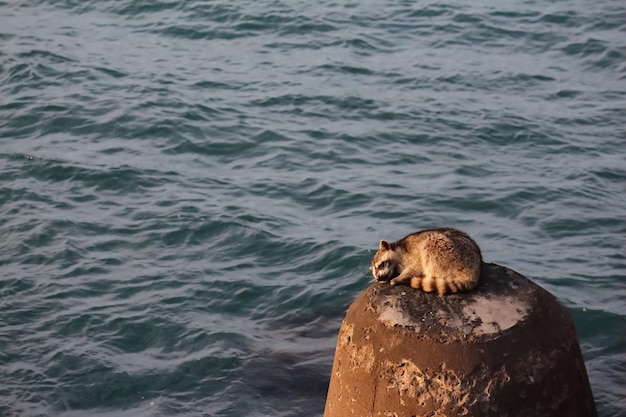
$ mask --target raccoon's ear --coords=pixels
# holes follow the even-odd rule
[[[379,250],[390,250],[391,248],[391,246],[389,242],[385,240],[381,240],[379,244]]]

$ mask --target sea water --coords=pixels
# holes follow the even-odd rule
[[[0,2],[0,416],[322,416],[337,334],[347,306],[373,281],[368,266],[380,238],[395,240],[422,228],[453,226],[468,232],[481,246],[485,260],[517,270],[554,294],[573,317],[600,416],[625,416],[626,328],[624,233],[626,202],[624,187],[625,23],[623,1],[529,0],[512,3],[496,1],[314,1],[41,0]]]

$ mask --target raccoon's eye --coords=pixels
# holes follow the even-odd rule
[[[388,261],[384,261],[380,263],[378,267],[380,269],[386,269],[390,266],[390,262]]]

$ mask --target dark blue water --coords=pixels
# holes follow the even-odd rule
[[[486,260],[516,269],[553,293],[569,309],[577,329],[600,416],[626,416],[626,301],[624,244],[626,209],[624,149],[626,96],[623,1],[603,1],[441,2],[164,1],[52,1],[0,2],[0,416],[322,416],[338,327],[349,304],[370,282],[369,262],[380,238],[395,239],[425,227],[452,226],[465,230],[479,242]]]

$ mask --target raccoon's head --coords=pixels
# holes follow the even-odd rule
[[[370,268],[376,281],[389,281],[398,275],[400,271],[399,265],[400,261],[398,254],[392,249],[392,245],[387,240],[380,240],[379,249],[376,254],[375,254]]]

